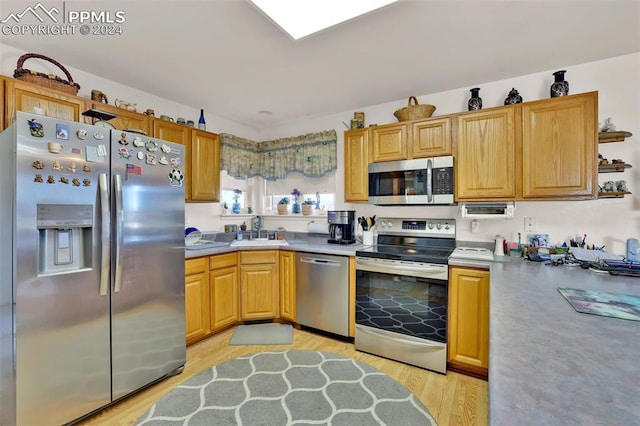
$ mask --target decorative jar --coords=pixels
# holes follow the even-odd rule
[[[474,89],[470,89],[471,95],[471,97],[468,102],[468,110],[470,111],[477,110],[481,110],[482,108],[482,100],[479,96],[479,92],[480,88],[472,88]]]
[[[550,87],[550,94],[551,98],[565,96],[569,95],[569,83],[564,80],[564,75],[567,70],[560,70],[562,71],[557,71],[553,73],[555,81]]]

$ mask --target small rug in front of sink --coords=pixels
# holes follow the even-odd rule
[[[253,324],[251,325],[241,325],[237,327],[228,345],[285,345],[293,343],[293,332],[291,324]]]
[[[640,297],[626,294],[597,291],[558,287],[557,289],[577,312],[630,320],[640,321]]]

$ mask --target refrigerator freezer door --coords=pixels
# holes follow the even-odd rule
[[[98,192],[98,173],[108,173],[109,158],[106,154],[109,130],[18,112],[16,116],[16,153],[13,159],[16,163],[14,256],[16,268],[14,286],[15,318],[16,424],[64,424],[107,404],[111,401],[109,298],[107,294],[100,295],[101,262],[101,219]],[[76,136],[81,128],[91,136],[82,141]]]
[[[112,270],[116,271],[112,284],[113,400],[117,399],[171,373],[184,365],[186,357],[184,283],[184,189],[180,178],[184,163],[184,147],[144,136],[112,131],[112,205],[116,207],[112,213],[114,234],[112,240]]]

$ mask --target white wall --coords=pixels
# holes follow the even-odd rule
[[[510,240],[516,240],[518,231],[524,233],[524,217],[534,217],[536,221],[535,232],[549,234],[552,242],[558,243],[586,233],[588,243],[606,246],[607,251],[624,254],[626,237],[640,238],[640,202],[636,194],[640,194],[640,150],[637,146],[640,135],[640,53],[568,67],[564,78],[570,82],[570,94],[599,91],[599,122],[610,116],[618,130],[630,131],[633,135],[624,142],[599,145],[599,152],[609,159],[622,159],[634,166],[623,173],[599,175],[600,184],[607,180],[626,180],[632,194],[622,199],[605,199],[585,201],[518,202],[514,220],[481,221],[478,233],[470,233],[470,221],[459,218],[457,207],[442,206],[424,207],[383,207],[339,202],[344,199],[343,185],[344,179],[343,137],[344,122],[349,123],[354,111],[365,111],[366,125],[397,122],[392,112],[406,105],[406,99],[383,104],[361,107],[353,110],[291,123],[261,131],[261,140],[270,139],[334,128],[338,131],[338,169],[336,175],[337,209],[355,209],[357,216],[370,215],[397,217],[410,217],[457,218],[457,236],[459,240],[474,241],[492,241],[496,234],[501,234]],[[437,106],[434,116],[465,111],[470,88],[479,86],[484,108],[501,105],[511,88],[515,87],[526,101],[548,98],[554,70],[526,75],[515,78],[476,85],[428,95],[417,95],[419,102]]]
[[[636,147],[640,134],[640,53],[567,67],[566,79],[570,84],[570,93],[599,91],[599,122],[610,116],[618,130],[630,131],[634,135],[625,142],[600,145],[599,152],[609,159],[619,158],[635,166],[621,174],[600,174],[599,183],[609,180],[626,180],[632,194],[622,199],[606,199],[587,201],[518,202],[515,220],[482,221],[478,233],[470,233],[470,222],[459,218],[457,208],[446,206],[422,207],[383,207],[344,203],[343,131],[356,110],[365,112],[367,125],[372,123],[381,124],[396,122],[393,112],[407,103],[404,99],[377,105],[359,107],[354,110],[297,121],[273,128],[259,130],[207,113],[208,130],[220,133],[224,132],[257,141],[288,137],[335,128],[338,134],[338,168],[336,172],[336,209],[355,209],[358,215],[427,218],[457,218],[459,240],[474,241],[492,241],[497,233],[515,241],[518,232],[524,232],[524,217],[536,218],[536,232],[549,234],[552,242],[559,243],[576,235],[588,234],[588,242],[598,245],[606,245],[606,250],[623,254],[627,237],[640,238],[640,202],[636,194],[640,194],[640,150]],[[553,69],[543,72],[426,95],[416,94],[420,103],[429,103],[437,106],[434,116],[465,111],[470,88],[479,87],[485,108],[501,105],[512,87],[518,89],[525,101],[548,98]],[[118,98],[137,103],[140,111],[150,107],[155,109],[157,115],[165,113],[174,117],[197,119],[200,106],[185,106],[77,69],[68,68],[74,79],[82,86],[79,95],[90,99],[91,89],[99,89],[107,94],[111,104]],[[241,218],[220,218],[220,207],[218,203],[189,203],[186,209],[186,220],[189,225],[205,230],[222,230],[225,223],[239,223]],[[12,76],[19,56],[26,53],[0,43],[0,73]],[[308,218],[267,218],[265,224],[271,229],[281,226],[293,231],[305,231]],[[45,70],[28,63],[29,69],[60,74],[54,67]],[[301,187],[297,182],[290,187]]]

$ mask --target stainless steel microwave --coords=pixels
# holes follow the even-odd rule
[[[454,205],[454,179],[453,156],[437,157],[375,163],[368,164],[369,193],[368,200],[369,204],[382,205]]]

